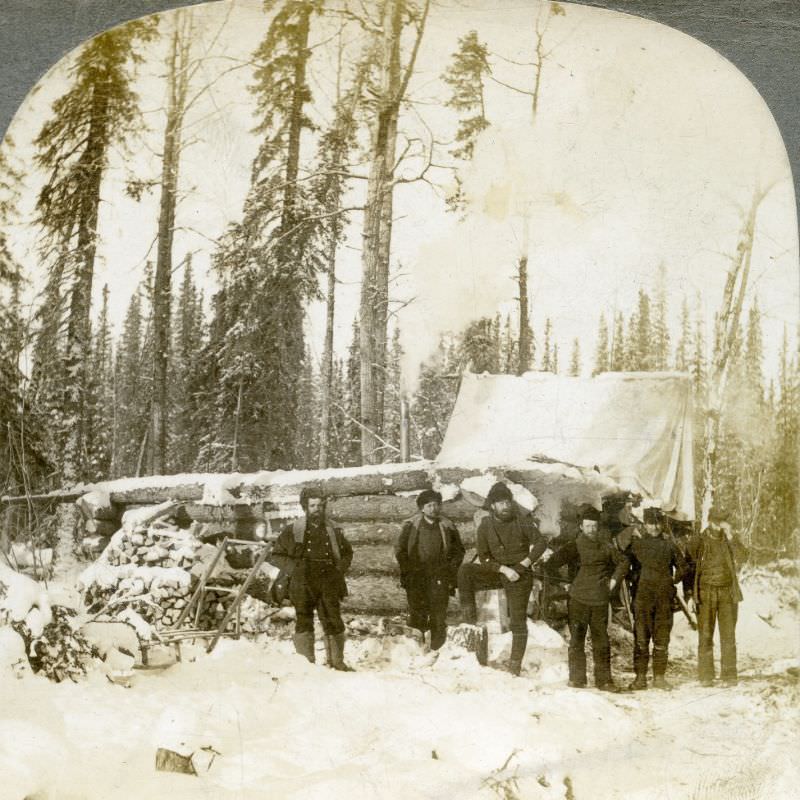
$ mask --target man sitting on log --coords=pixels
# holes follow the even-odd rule
[[[325,517],[325,496],[320,489],[313,487],[301,490],[300,502],[306,516],[286,525],[275,543],[269,561],[290,574],[289,597],[296,611],[294,642],[296,651],[313,663],[315,659],[314,646],[314,611],[316,611],[324,632],[328,666],[341,671],[351,671],[344,661],[345,627],[341,616],[340,600],[347,595],[345,575],[351,564],[353,556],[352,548],[340,528],[335,528]]]
[[[519,675],[527,643],[527,607],[533,584],[532,566],[547,549],[547,539],[540,534],[532,517],[520,515],[509,488],[503,482],[497,482],[490,489],[486,501],[490,513],[480,521],[477,532],[477,553],[480,563],[468,563],[461,566],[458,577],[459,597],[462,622],[474,625],[477,621],[475,591],[490,589],[504,589],[507,598],[512,636],[512,646],[508,669],[513,675]],[[485,644],[483,654],[479,653],[479,660],[485,661]]]
[[[424,634],[430,629],[430,649],[436,652],[446,639],[446,617],[449,598],[457,584],[457,573],[466,553],[457,528],[452,521],[441,515],[442,494],[428,488],[419,494],[416,501],[419,512],[404,523],[394,551],[400,570],[401,585],[406,591],[409,612],[408,625],[419,630]]]

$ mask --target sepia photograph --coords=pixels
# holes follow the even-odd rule
[[[0,26],[19,41],[0,75],[9,108],[0,155],[0,798],[11,800],[256,798],[378,800],[789,800],[800,787],[800,312],[797,86],[800,9],[780,2],[684,4],[657,0],[225,0],[171,8],[112,0],[75,4],[33,0],[28,11],[16,0]],[[47,67],[15,72],[21,57]],[[63,21],[64,36],[44,42]]]

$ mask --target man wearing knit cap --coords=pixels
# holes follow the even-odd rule
[[[441,647],[446,637],[446,617],[449,598],[457,584],[457,574],[465,553],[458,529],[452,521],[441,515],[442,494],[428,488],[417,496],[418,513],[404,522],[395,549],[395,554],[400,570],[400,579],[407,596],[409,613],[408,625],[423,632],[430,631],[430,648],[435,651]]]
[[[595,686],[602,691],[619,691],[612,681],[608,632],[608,615],[609,595],[627,571],[630,562],[614,545],[599,536],[600,512],[591,507],[584,510],[581,516],[581,531],[576,539],[556,552],[547,562],[547,571],[555,576],[562,564],[579,563],[578,571],[570,587],[568,610],[570,635],[569,652],[569,685],[574,688],[584,688],[587,683],[585,641],[587,630],[591,631]]]
[[[477,532],[477,552],[479,563],[462,564],[458,577],[459,597],[462,621],[474,625],[477,619],[475,591],[502,588],[507,598],[512,636],[512,648],[508,669],[514,675],[519,675],[527,641],[527,606],[533,583],[532,564],[538,560],[547,548],[547,540],[540,534],[532,517],[520,514],[509,488],[503,482],[497,482],[490,489],[484,506],[491,512],[480,521]]]
[[[634,663],[635,679],[631,687],[635,690],[647,689],[647,677],[650,654],[649,647],[652,639],[653,687],[661,689],[669,689],[665,676],[668,660],[668,649],[673,620],[673,600],[676,594],[674,584],[682,579],[686,571],[686,561],[677,546],[663,534],[663,516],[658,508],[646,508],[643,515],[645,536],[632,539],[628,554],[634,568],[639,570],[637,589],[633,605],[634,619]]]
[[[277,539],[270,556],[271,562],[291,575],[289,596],[296,612],[294,643],[296,652],[306,657],[311,663],[315,661],[314,638],[314,612],[316,612],[323,629],[329,667],[341,671],[352,671],[344,661],[345,628],[340,611],[340,600],[348,594],[344,576],[352,563],[353,552],[341,529],[333,526],[325,515],[325,496],[318,487],[309,487],[302,490],[299,501],[306,515],[286,525]]]

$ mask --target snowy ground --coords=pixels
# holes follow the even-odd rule
[[[82,682],[56,684],[29,673],[20,678],[0,667],[0,798],[86,800],[97,798],[303,798],[575,798],[673,798],[714,799],[799,797],[798,628],[797,578],[759,570],[746,575],[738,630],[742,680],[737,688],[701,688],[694,678],[695,635],[677,615],[671,674],[676,690],[615,695],[566,687],[566,648],[560,636],[543,625],[533,625],[523,677],[515,679],[500,670],[479,667],[471,655],[446,647],[434,664],[414,640],[404,637],[366,638],[348,641],[347,657],[357,673],[337,673],[293,655],[290,640],[223,641],[209,657],[200,648],[184,647],[184,662],[160,671],[137,670],[130,689],[110,683],[99,669]],[[211,746],[218,754],[207,772],[194,776],[155,771],[155,753],[159,746],[188,752]],[[614,669],[619,683],[629,682],[630,643],[619,635]],[[492,657],[502,659],[509,635],[492,639]]]

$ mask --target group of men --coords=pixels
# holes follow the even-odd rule
[[[601,523],[601,512],[587,507],[580,513],[580,529],[576,537],[558,537],[560,545],[544,560],[551,543],[539,531],[533,516],[517,506],[508,485],[499,481],[490,488],[476,532],[476,557],[464,564],[466,551],[456,525],[442,514],[442,496],[431,488],[417,495],[418,512],[403,524],[395,549],[401,584],[407,595],[409,626],[429,636],[429,648],[435,652],[446,642],[448,601],[457,588],[462,625],[476,633],[478,659],[486,664],[487,630],[479,625],[475,592],[491,588],[505,592],[513,640],[507,670],[519,676],[528,638],[528,608],[538,561],[541,575],[560,580],[561,568],[568,565],[571,578],[568,603],[569,643],[569,686],[579,688],[587,686],[586,633],[591,632],[595,687],[604,691],[620,691],[612,677],[608,628],[610,604],[621,588],[630,595],[634,621],[633,690],[647,689],[650,662],[654,688],[667,689],[668,648],[677,599],[675,584],[683,582],[683,595],[698,616],[698,677],[702,684],[710,685],[715,677],[713,653],[714,630],[718,625],[721,649],[721,680],[730,685],[737,681],[735,631],[738,604],[742,597],[737,577],[736,561],[726,521],[713,512],[705,530],[676,541],[668,530],[665,516],[656,508],[645,508],[641,525],[627,504],[618,517],[623,527],[613,536]],[[271,561],[291,575],[289,596],[297,612],[294,642],[297,652],[314,662],[314,611],[324,631],[328,665],[337,670],[351,670],[344,660],[345,629],[339,604],[348,591],[344,578],[354,554],[342,531],[325,518],[325,496],[317,489],[306,489],[300,498],[306,517],[285,526],[272,551]]]

